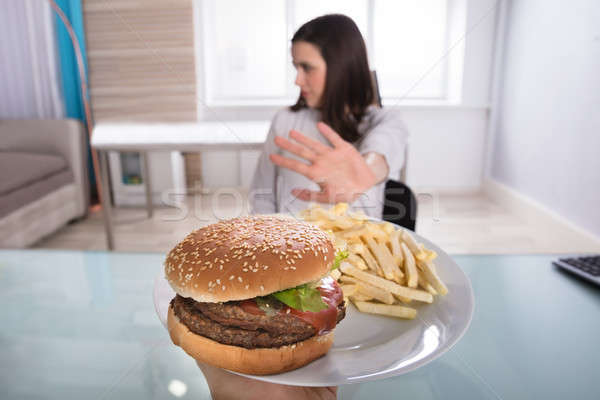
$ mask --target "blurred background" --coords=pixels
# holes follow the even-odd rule
[[[290,54],[290,38],[298,27],[309,19],[327,13],[343,13],[353,18],[366,40],[371,66],[377,73],[383,106],[400,110],[410,134],[405,178],[419,199],[416,231],[453,253],[543,253],[588,252],[600,250],[600,64],[600,3],[594,0],[558,1],[526,0],[327,0],[218,0],[113,0],[55,1],[73,27],[87,71],[91,123],[87,120],[81,79],[71,37],[48,0],[2,0],[0,22],[0,127],[6,120],[33,121],[77,119],[84,129],[118,125],[118,135],[125,140],[132,132],[159,123],[175,135],[179,123],[196,123],[199,135],[211,135],[212,124],[235,125],[234,136],[243,138],[263,122],[266,129],[275,111],[293,103],[298,96]],[[191,230],[222,217],[232,217],[247,213],[246,194],[261,150],[233,149],[205,152],[156,151],[149,153],[152,200],[159,209],[152,218],[145,217],[144,171],[139,152],[109,153],[109,174],[116,249],[132,251],[167,251]],[[14,246],[79,249],[106,249],[88,135],[83,135],[87,181],[75,190],[87,193],[86,211],[62,218],[54,228],[31,241],[24,240]],[[3,188],[7,210],[0,217],[0,233],[6,236],[23,227],[22,218],[27,219],[29,233],[38,230],[25,201],[10,198],[12,187]],[[35,129],[29,136],[46,135],[43,123],[34,128],[11,125],[10,130]],[[3,161],[2,167],[11,170],[11,161]]]

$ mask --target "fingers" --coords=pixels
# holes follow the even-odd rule
[[[281,148],[290,152],[309,161],[314,161],[315,157],[315,153],[304,146],[300,145],[301,144],[294,143],[280,136],[276,136],[274,140],[275,144]]]
[[[311,171],[310,166],[302,162],[285,157],[281,156],[277,154],[271,154],[269,157],[272,162],[278,166],[292,170],[312,180],[314,177]]]
[[[306,189],[302,189],[296,188],[291,190],[292,195],[304,201],[311,202],[316,202],[330,204],[334,204],[342,202],[352,203],[361,196],[362,192],[358,191],[345,191],[333,192],[325,185],[321,185],[321,191],[314,191]]]
[[[325,136],[334,147],[338,147],[346,145],[348,142],[341,138],[338,133],[337,133],[328,125],[320,121],[317,125],[318,130]]]
[[[317,154],[321,154],[331,150],[331,148],[322,143],[318,141],[308,137],[297,131],[291,130],[289,134],[291,138],[307,147]]]
[[[311,202],[309,201],[324,203],[331,203],[331,200],[327,194],[323,192],[312,191],[307,189],[292,189],[292,194],[296,197],[304,201]]]

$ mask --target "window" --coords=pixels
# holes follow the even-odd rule
[[[446,0],[416,0],[386,1],[374,1],[373,21],[373,66],[377,71],[382,97],[400,100],[405,97],[410,98],[424,98],[441,99],[445,97],[446,91],[445,66],[443,62],[436,64],[443,56],[446,46]]]
[[[250,1],[228,0],[203,1],[204,38],[205,94],[208,102],[243,102],[281,98],[287,97],[286,53],[288,48],[286,14],[286,2],[277,0],[256,0]]]
[[[297,28],[310,19],[328,13],[340,13],[350,16],[357,24],[367,44],[371,66],[378,74],[380,89],[384,102],[394,104],[406,100],[444,100],[448,98],[448,62],[444,57],[449,41],[449,5],[462,3],[450,0],[330,0],[326,2],[315,0],[254,0],[250,2],[241,0],[197,0],[197,10],[202,17],[197,19],[202,25],[197,51],[197,62],[203,63],[198,81],[202,83],[206,104],[231,106],[288,104],[294,101],[299,91],[294,85],[295,72],[291,64],[290,39]]]

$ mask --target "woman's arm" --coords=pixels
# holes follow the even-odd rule
[[[371,170],[376,180],[376,185],[386,179],[389,174],[389,168],[387,162],[385,158],[382,154],[375,152],[369,152],[362,155],[367,165]]]
[[[400,171],[406,160],[404,160],[405,150],[408,138],[408,133],[399,113],[397,110],[387,109],[374,109],[369,122],[370,128],[362,140],[357,147],[377,177],[378,183],[391,176],[398,180]],[[368,159],[370,153],[374,153],[379,156],[371,156],[371,163]]]

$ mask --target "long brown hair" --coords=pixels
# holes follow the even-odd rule
[[[374,94],[365,43],[359,29],[351,18],[340,14],[330,14],[315,18],[301,26],[293,36],[292,43],[303,41],[310,43],[318,47],[327,67],[325,86],[319,107],[323,121],[332,127],[345,141],[356,142],[361,136],[357,128],[365,113],[366,108],[374,102]],[[308,106],[300,94],[296,104],[290,107],[292,111],[297,111]]]

